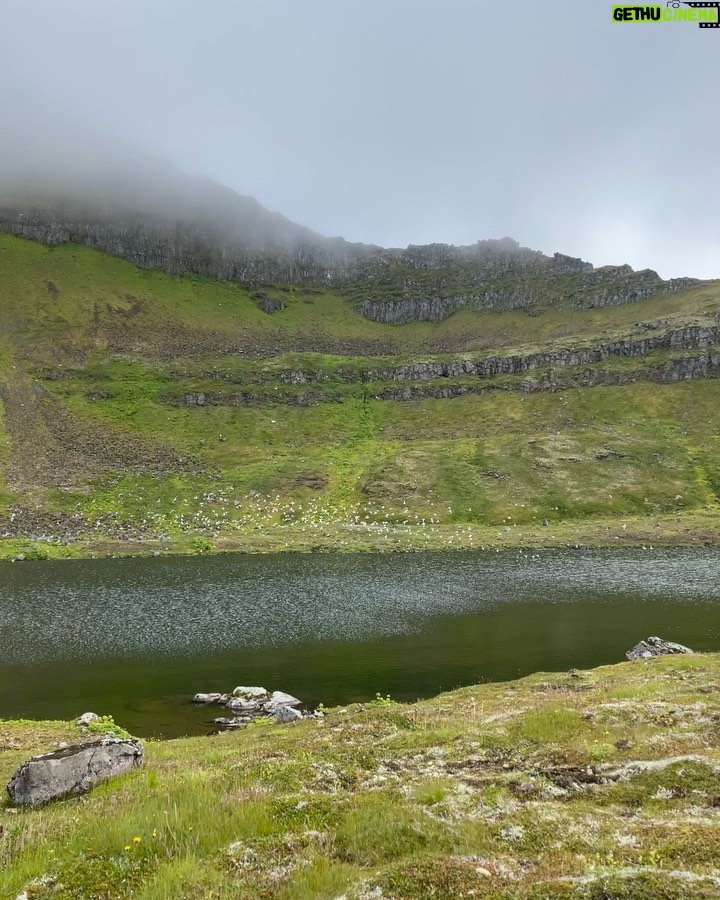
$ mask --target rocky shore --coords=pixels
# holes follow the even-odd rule
[[[282,691],[270,692],[263,687],[255,686],[238,686],[230,693],[196,693],[193,698],[194,703],[203,705],[218,704],[236,715],[228,717],[215,717],[213,723],[226,729],[233,729],[245,727],[258,718],[265,717],[273,718],[276,722],[285,724],[298,721],[304,718],[322,718],[324,714],[321,709],[310,712],[301,710],[302,700]]]

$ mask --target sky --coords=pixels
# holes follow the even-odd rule
[[[629,263],[635,268],[654,268],[663,276],[720,277],[720,115],[720,29],[701,29],[694,23],[613,23],[610,0],[254,0],[0,0],[3,51],[0,55],[0,99],[24,110],[42,149],[51,152],[78,120],[163,156],[187,172],[210,177],[323,234],[387,246],[440,242],[460,244],[507,235],[534,249],[583,257],[597,265]],[[14,137],[0,123],[0,164]]]

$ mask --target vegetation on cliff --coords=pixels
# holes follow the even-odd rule
[[[713,282],[635,302],[587,309],[550,299],[531,310],[497,312],[462,309],[440,323],[382,324],[361,316],[354,297],[338,288],[274,284],[252,287],[144,270],[86,247],[67,244],[52,248],[6,235],[0,237],[0,531],[3,556],[74,555],[92,552],[202,552],[213,549],[408,549],[521,545],[698,543],[717,541],[720,455],[717,390],[720,289]]]

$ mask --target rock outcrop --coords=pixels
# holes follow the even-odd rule
[[[302,706],[302,701],[290,694],[280,691],[269,692],[264,687],[254,686],[238,686],[230,693],[225,694],[215,693],[199,693],[194,696],[193,702],[201,704],[217,703],[236,715],[228,717],[218,717],[213,720],[215,724],[224,728],[235,729],[244,727],[255,719],[261,717],[272,717],[279,723],[288,723],[297,721],[307,716],[298,707]]]
[[[350,295],[361,314],[377,322],[401,324],[413,321],[440,321],[464,307],[480,310],[533,309],[536,305],[563,302],[586,308],[638,301],[656,294],[684,289],[697,282],[689,278],[666,282],[651,270],[635,272],[627,265],[595,268],[588,262],[558,253],[551,256],[521,246],[513,239],[484,240],[465,246],[434,244],[397,249],[361,244],[324,236],[265,209],[256,201],[207,180],[191,178],[170,170],[155,172],[152,182],[128,184],[122,192],[112,178],[65,188],[43,188],[33,184],[0,188],[0,230],[51,246],[67,243],[81,244],[123,258],[140,267],[161,269],[173,275],[192,273],[219,280],[255,285],[272,283],[329,285]],[[254,299],[267,314],[282,313],[285,303],[260,291]]]
[[[666,282],[662,280],[656,272],[648,269],[635,272],[628,264],[621,266],[605,266],[585,273],[578,279],[576,293],[573,299],[575,306],[589,308],[619,305],[629,302],[635,302],[646,299],[660,293],[673,293],[687,289],[699,283],[696,279],[684,278],[672,279]]]
[[[368,370],[364,377],[364,381],[415,381],[468,376],[489,377],[501,374],[520,374],[540,367],[570,367],[598,363],[613,357],[627,358],[644,356],[656,350],[684,350],[703,349],[720,343],[720,327],[689,326],[684,328],[636,339],[630,338],[597,344],[593,347],[559,349],[548,352],[487,357],[475,360],[466,358],[458,360],[430,362],[420,362],[407,365],[385,367]]]
[[[12,804],[34,806],[67,796],[86,792],[102,781],[127,772],[141,765],[143,758],[143,748],[138,740],[106,737],[96,742],[72,746],[29,759],[20,766],[6,787]]]
[[[399,365],[384,365],[372,369],[341,367],[332,372],[285,370],[271,376],[260,373],[257,384],[238,390],[210,390],[166,397],[165,402],[172,406],[189,407],[219,406],[238,407],[278,404],[306,407],[323,403],[344,402],[349,395],[342,385],[357,384],[375,399],[405,401],[428,398],[445,399],[494,389],[519,390],[525,393],[646,381],[664,384],[720,376],[720,352],[711,349],[720,344],[720,326],[688,326],[683,328],[659,330],[649,336],[624,338],[579,348],[563,348],[534,353],[420,361]],[[613,359],[639,359],[657,351],[669,351],[665,356],[633,368],[601,365]],[[528,375],[522,382],[507,379],[493,382],[493,377]],[[284,386],[307,386],[298,391]]]
[[[666,641],[656,636],[652,636],[642,641],[626,653],[626,657],[631,661],[663,655],[678,654],[691,654],[695,652],[687,647],[678,643]]]

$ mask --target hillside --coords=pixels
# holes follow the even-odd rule
[[[148,269],[159,269],[175,276],[188,273],[252,286],[270,282],[341,289],[366,318],[395,325],[415,321],[441,321],[459,309],[494,310],[527,309],[560,303],[579,308],[614,305],[680,291],[699,283],[696,279],[678,278],[665,282],[652,270],[634,272],[628,265],[594,268],[590,263],[557,252],[551,257],[525,247],[510,238],[478,241],[466,247],[435,244],[397,249],[354,243],[318,234],[209,179],[190,176],[139,148],[123,145],[105,135],[60,128],[63,143],[54,144],[52,153],[28,136],[22,145],[22,125],[11,130],[15,156],[6,149],[0,160],[0,231],[37,241],[52,247],[68,243],[93,247]],[[264,303],[267,312],[277,308],[277,298]]]
[[[381,252],[384,275],[241,282],[148,269],[70,240],[53,246],[0,233],[0,531],[3,555],[72,555],[77,553],[352,548],[400,549],[463,546],[717,542],[720,481],[720,408],[716,378],[720,367],[720,283],[662,282],[654,273],[592,268],[588,263],[526,251],[511,241],[482,242],[473,248],[414,248]]]
[[[266,721],[240,731],[201,738],[147,743],[145,768],[102,785],[87,796],[0,817],[0,894],[31,900],[237,898],[384,900],[474,897],[489,900],[604,900],[683,900],[720,895],[719,656],[710,654],[661,658],[563,674],[538,674],[516,682],[469,687],[409,706],[383,698],[371,704],[327,711],[325,717],[285,727]],[[7,781],[19,762],[78,736],[72,723],[0,722],[0,780]]]

